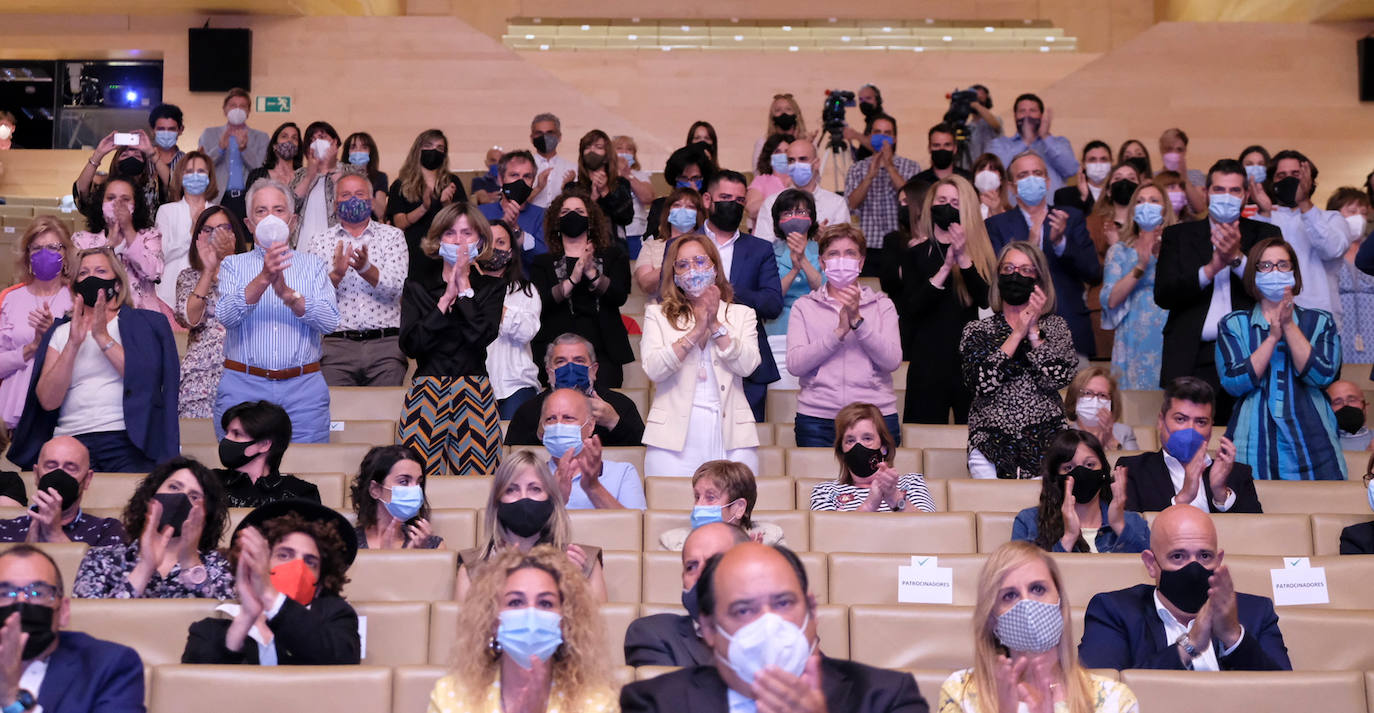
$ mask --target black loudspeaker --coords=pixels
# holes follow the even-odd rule
[[[189,92],[222,92],[237,87],[251,91],[252,43],[252,32],[248,29],[192,28],[188,29],[189,63]]]
[[[1357,41],[1359,96],[1362,102],[1374,101],[1374,37],[1367,37]]]

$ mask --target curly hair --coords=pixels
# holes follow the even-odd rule
[[[513,549],[497,554],[476,579],[460,612],[454,640],[452,675],[458,688],[466,694],[472,707],[477,708],[501,668],[501,657],[487,654],[503,605],[502,596],[507,578],[516,571],[527,568],[541,569],[555,580],[560,598],[563,642],[550,658],[552,688],[566,701],[581,701],[589,692],[609,687],[608,671],[605,664],[603,623],[586,578],[561,550],[549,545],[538,545],[525,554]]]
[[[202,489],[205,521],[197,549],[202,553],[217,549],[228,527],[228,510],[226,494],[219,479],[204,465],[194,458],[178,456],[161,463],[139,483],[124,510],[121,521],[130,538],[136,541],[146,526],[148,505],[162,484],[179,470],[189,470]]]
[[[133,195],[131,208],[133,229],[138,232],[155,226],[147,204],[143,199],[142,187],[129,177],[117,175],[111,175],[102,186],[98,195],[92,194],[84,203],[84,216],[87,222],[87,230],[92,233],[100,234],[106,232],[107,226],[103,210],[104,199],[111,186],[116,183],[123,183],[129,186]]]
[[[1060,466],[1072,460],[1080,445],[1086,445],[1095,453],[1102,467],[1107,468],[1109,464],[1102,446],[1097,437],[1087,431],[1068,429],[1057,433],[1045,450],[1041,466],[1042,486],[1037,515],[1037,536],[1033,544],[1048,552],[1064,536],[1064,525],[1062,509],[1065,497],[1064,488],[1064,477],[1059,474]],[[1104,482],[1099,492],[1100,502],[1110,502],[1112,496],[1109,483]],[[1075,552],[1088,552],[1088,546],[1081,533],[1071,550]]]
[[[344,533],[339,533],[333,523],[307,519],[294,511],[264,522],[262,526],[263,534],[270,548],[274,547],[289,535],[295,533],[302,533],[314,540],[320,556],[320,571],[317,584],[323,592],[338,596],[349,580],[346,574],[348,567],[344,557],[345,548]],[[236,541],[228,553],[231,571],[237,571],[239,549]],[[350,531],[347,536],[354,536]]]
[[[593,253],[599,255],[610,246],[610,227],[604,213],[597,202],[593,200],[589,191],[577,185],[573,185],[566,188],[549,206],[544,216],[544,235],[550,253],[556,258],[561,258],[564,254],[563,238],[560,228],[560,213],[567,200],[574,198],[581,200],[585,208],[589,224],[587,235],[592,247]]]

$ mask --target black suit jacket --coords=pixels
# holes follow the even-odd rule
[[[624,394],[608,389],[594,387],[598,397],[614,409],[620,417],[615,429],[607,429],[599,424],[594,427],[594,434],[600,437],[603,446],[617,447],[628,446],[641,446],[644,423],[633,401]],[[538,434],[538,426],[543,403],[551,391],[547,388],[520,405],[507,427],[505,445],[542,445]]]
[[[273,633],[279,665],[356,665],[360,663],[361,646],[356,611],[342,598],[335,595],[320,595],[306,608],[288,597],[276,616],[267,622]],[[258,644],[248,637],[241,651],[231,651],[225,647],[225,636],[231,623],[230,619],[212,617],[195,622],[190,627],[182,664],[259,664]]]
[[[1374,554],[1374,521],[1369,521],[1348,526],[1342,530],[1340,537],[1340,554],[1363,555]]]
[[[828,711],[850,713],[929,713],[928,705],[919,692],[914,678],[906,673],[875,668],[850,661],[822,657],[820,666],[822,687]],[[728,709],[727,686],[713,665],[682,669],[647,680],[632,683],[622,687],[620,702],[622,713],[659,712],[726,713]]]
[[[1117,461],[1117,465],[1125,466],[1128,472],[1126,510],[1137,512],[1160,511],[1172,505],[1171,499],[1177,494],[1161,450],[1131,456],[1124,456]],[[1262,513],[1262,507],[1257,495],[1250,466],[1238,462],[1233,465],[1226,484],[1236,495],[1236,499],[1229,513]],[[1219,512],[1213,503],[1213,494],[1206,473],[1210,471],[1210,465],[1202,479],[1202,486],[1205,490],[1210,511],[1214,513]]]
[[[1201,344],[1203,325],[1211,304],[1212,286],[1203,287],[1199,285],[1198,271],[1211,260],[1213,251],[1211,240],[1211,220],[1205,219],[1172,225],[1163,231],[1157,265],[1154,292],[1155,302],[1169,313],[1164,327],[1160,386],[1167,386],[1174,378],[1193,374]],[[1275,225],[1240,218],[1241,251],[1247,255],[1251,248],[1262,239],[1281,236],[1281,230]],[[1250,309],[1256,302],[1245,290],[1239,277],[1232,274],[1230,284],[1232,310]]]
[[[1126,589],[1096,594],[1086,609],[1083,637],[1079,646],[1079,658],[1084,668],[1139,669],[1185,669],[1174,643],[1167,639],[1163,623],[1158,616],[1154,599],[1155,585],[1141,584]],[[1245,630],[1241,641],[1229,656],[1220,656],[1221,644],[1214,642],[1220,670],[1292,670],[1272,601],[1265,597],[1236,593],[1238,619]]]
[[[1077,185],[1064,186],[1053,193],[1053,205],[1057,207],[1072,207],[1082,212],[1085,216],[1092,211],[1095,201],[1090,191],[1087,201],[1082,199]]]
[[[630,666],[664,666],[687,667],[711,664],[713,657],[712,651],[698,635],[690,616],[662,613],[643,617],[633,620],[625,632],[624,653],[626,664]]]

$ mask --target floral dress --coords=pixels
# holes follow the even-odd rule
[[[154,226],[138,232],[134,239],[113,248],[127,272],[131,284],[134,307],[162,313],[167,316],[174,329],[177,325],[173,310],[157,296],[156,287],[161,278],[164,268],[161,233]],[[78,250],[83,250],[110,246],[107,234],[78,231],[71,237]]]
[[[128,545],[90,547],[81,561],[73,586],[73,596],[77,598],[105,598],[126,599],[137,598],[128,579],[139,559],[140,544],[136,542]],[[235,598],[234,575],[227,559],[217,549],[201,552],[202,563],[206,570],[206,578],[199,584],[193,584],[184,576],[179,563],[165,576],[155,572],[142,593],[141,598],[212,598],[222,600]]]
[[[1162,331],[1168,312],[1154,302],[1154,290],[1157,262],[1156,256],[1150,259],[1144,274],[1123,303],[1114,309],[1107,306],[1109,296],[1116,285],[1138,265],[1138,254],[1134,248],[1118,242],[1108,250],[1101,294],[1102,308],[1102,329],[1115,331],[1112,355],[1113,370],[1117,375],[1120,388],[1128,390],[1153,390],[1159,388],[1163,343]]]
[[[186,315],[188,301],[201,276],[201,271],[188,267],[177,277],[175,318],[180,325],[190,330],[186,354],[181,368],[178,412],[181,418],[211,418],[220,379],[223,371],[225,328],[216,318],[217,284],[213,285],[204,305],[204,314],[201,325],[191,326]]]

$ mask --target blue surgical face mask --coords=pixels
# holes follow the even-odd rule
[[[155,140],[158,146],[164,149],[170,149],[176,145],[178,137],[178,132],[174,130],[157,130],[155,133]]]
[[[1228,194],[1209,194],[1209,211],[1211,218],[1219,223],[1230,223],[1238,220],[1243,206],[1241,198]]]
[[[469,262],[474,262],[480,253],[480,249],[477,242],[472,242],[467,245],[467,251]]]
[[[184,191],[188,194],[198,196],[204,194],[208,187],[211,179],[207,173],[185,173],[182,178],[182,183]]]
[[[723,521],[722,510],[722,506],[718,505],[698,505],[693,508],[690,518],[692,530],[707,524]]]
[[[488,178],[495,179],[498,173],[499,164],[491,164],[488,168],[487,174]]]
[[[388,488],[391,492],[391,497],[389,502],[384,503],[387,510],[396,520],[408,521],[418,514],[424,502],[424,493],[422,488],[416,484],[411,486],[392,486]]]
[[[1263,183],[1267,177],[1267,170],[1266,166],[1259,164],[1253,164],[1244,166],[1245,171],[1248,179],[1257,183]]]
[[[680,188],[691,188],[699,192],[700,192],[702,185],[702,178],[688,179],[679,178],[675,183],[675,187]]]
[[[1133,218],[1138,228],[1143,231],[1152,231],[1157,229],[1162,225],[1163,217],[1163,205],[1142,202],[1135,205]]]
[[[542,443],[552,458],[559,459],[570,450],[576,455],[581,453],[583,443],[582,426],[578,424],[555,423],[545,426]]]
[[[680,230],[687,231],[693,230],[696,226],[696,220],[697,212],[694,208],[688,207],[675,207],[670,209],[668,217],[668,221],[670,225]]]
[[[1283,299],[1285,290],[1295,285],[1294,272],[1282,272],[1276,269],[1266,273],[1257,273],[1255,277],[1255,286],[1264,298],[1272,302],[1278,302]]]
[[[364,166],[368,164],[370,160],[370,151],[350,151],[348,155],[348,160],[351,165],[360,166]]]
[[[591,388],[590,370],[589,366],[573,362],[568,362],[554,369],[554,389],[569,388],[585,392]]]
[[[1374,510],[1374,479],[1371,479],[1367,486],[1367,499],[1371,509]]]
[[[789,173],[794,185],[800,187],[806,186],[811,183],[813,176],[813,168],[809,162],[799,161],[789,165]]]
[[[870,136],[869,142],[872,149],[875,153],[881,152],[885,146],[895,144],[895,140],[891,136],[880,134],[875,134]]]
[[[458,252],[459,246],[455,243],[440,243],[438,250],[439,255],[447,265],[452,266],[456,264],[458,256]]]
[[[1033,175],[1020,178],[1016,183],[1017,197],[1028,206],[1038,206],[1044,201],[1047,191],[1047,183],[1044,177]]]
[[[1208,437],[1189,427],[1184,427],[1169,434],[1163,449],[1181,463],[1189,463],[1200,448],[1204,446]]]
[[[636,159],[634,154],[630,153],[617,153],[617,156],[628,166],[632,166],[636,163]]]
[[[770,156],[770,165],[775,175],[781,175],[788,172],[788,156],[784,153],[775,153]]]
[[[529,607],[517,609],[507,609],[500,612],[498,629],[496,637],[505,655],[527,670],[531,668],[530,657],[546,662],[563,642],[561,630],[561,615],[554,612]]]

